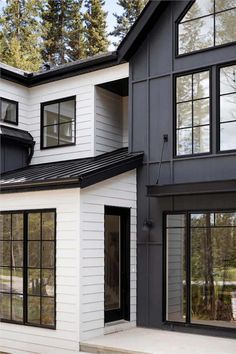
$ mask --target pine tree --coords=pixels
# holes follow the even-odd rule
[[[115,37],[118,37],[120,41],[121,40],[126,36],[131,27],[137,19],[142,11],[145,5],[147,4],[148,0],[118,0],[116,4],[120,6],[124,9],[122,15],[114,14],[113,14],[116,18],[117,25],[115,26],[114,31],[110,34]],[[115,46],[118,43],[114,43]]]
[[[40,52],[40,25],[38,19],[41,4],[41,1],[35,0],[7,0],[1,16],[0,17],[0,61],[15,67],[28,71],[35,71],[39,70],[42,60]]]
[[[83,18],[81,13],[81,9],[83,2],[83,0],[76,0],[78,1],[73,1],[71,8],[71,15],[69,15],[70,20],[68,24],[68,55],[70,59],[72,61],[84,58],[85,56],[85,44],[84,33],[85,31],[83,22]]]
[[[43,38],[43,46],[42,53],[44,61],[49,62],[54,65],[63,64],[67,62],[82,58],[84,57],[84,42],[83,38],[84,32],[81,13],[81,7],[84,0],[48,0],[42,12]]]
[[[86,10],[84,15],[85,25],[85,32],[86,56],[92,56],[99,53],[106,52],[108,49],[109,42],[107,38],[106,27],[106,19],[107,13],[103,9],[105,2],[104,0],[86,0],[85,5]]]

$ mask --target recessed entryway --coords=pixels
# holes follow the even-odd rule
[[[104,227],[105,233],[105,293],[104,297],[105,305],[104,303],[105,313],[105,323],[121,320],[125,320],[129,321],[130,311],[130,209],[126,208],[109,207],[105,206],[105,213]]]

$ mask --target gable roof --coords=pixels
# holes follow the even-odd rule
[[[0,182],[0,192],[4,193],[27,191],[32,191],[46,189],[83,188],[136,168],[142,165],[143,157],[143,153],[129,153],[127,148],[122,148],[112,152],[103,154],[96,157],[87,158],[65,161],[55,162],[35,165],[31,165],[27,167],[2,174]]]
[[[129,61],[131,57],[136,51],[140,46],[142,42],[155,24],[165,8],[166,8],[171,1],[167,0],[150,0],[147,4],[143,11],[130,30],[126,36],[120,44],[117,50],[118,58],[118,62],[121,62],[123,60]]]

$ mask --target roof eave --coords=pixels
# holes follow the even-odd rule
[[[126,36],[120,44],[117,50],[118,54],[118,61],[119,63],[123,60],[129,61],[132,56],[137,50],[140,46],[142,42],[150,31],[154,25],[161,14],[163,9],[167,6],[170,1],[164,0],[154,0],[156,1],[151,0],[146,6],[138,19],[134,24]]]
[[[81,176],[65,179],[54,179],[42,181],[23,182],[7,184],[2,184],[0,187],[0,193],[3,194],[10,193],[25,192],[45,190],[61,189],[76,188],[80,188],[82,189],[116,176],[129,171],[138,167],[142,165],[143,159],[143,153],[136,156],[131,158],[130,157],[130,161],[121,162],[99,170],[95,172],[88,173]]]

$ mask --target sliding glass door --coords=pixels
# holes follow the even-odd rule
[[[166,215],[166,222],[166,321],[179,322],[217,326],[223,327],[236,328],[236,212],[203,212],[201,213],[189,213]]]

